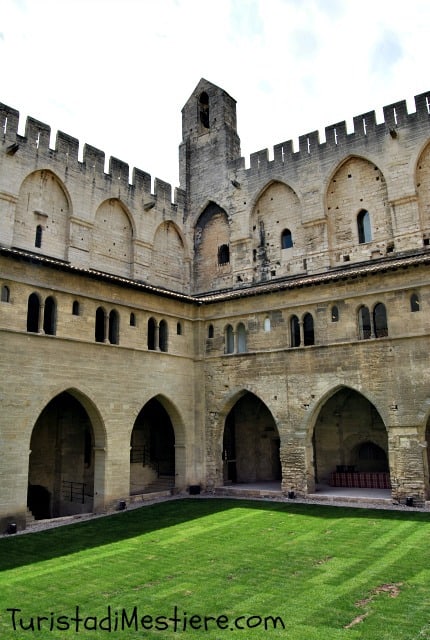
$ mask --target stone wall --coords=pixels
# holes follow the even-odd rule
[[[139,414],[149,401],[157,401],[169,417],[175,436],[175,487],[180,491],[195,483],[210,489],[225,482],[223,443],[226,421],[235,425],[237,479],[247,482],[282,477],[282,490],[308,494],[340,465],[366,464],[357,452],[367,441],[385,451],[395,500],[412,496],[420,503],[429,498],[428,425],[430,408],[428,360],[430,324],[429,244],[430,137],[429,94],[416,97],[416,113],[407,113],[405,102],[384,107],[384,122],[377,124],[374,111],[354,118],[354,132],[348,133],[344,122],[326,128],[323,144],[315,131],[300,138],[297,152],[291,142],[275,145],[272,160],[266,150],[252,154],[249,169],[240,155],[234,98],[202,79],[183,108],[183,139],[180,149],[181,187],[171,199],[171,186],[134,168],[130,183],[128,165],[111,157],[106,173],[104,153],[86,144],[78,161],[78,140],[59,132],[53,149],[49,147],[50,127],[29,117],[24,136],[18,134],[18,112],[1,104],[0,191],[0,351],[3,362],[0,470],[0,528],[12,519],[24,526],[29,481],[35,480],[57,496],[58,467],[79,469],[79,479],[91,487],[91,510],[108,510],[153,479],[153,473],[130,472],[131,434]],[[69,424],[61,439],[62,457],[40,453],[58,440],[58,418],[31,444],[37,423],[49,403],[64,396],[78,403],[91,428],[92,464],[69,444],[76,434]],[[38,450],[39,462],[28,467]]]

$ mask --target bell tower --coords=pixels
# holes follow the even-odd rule
[[[182,110],[182,142],[180,146],[180,185],[187,193],[188,203],[199,201],[203,193],[206,199],[217,193],[222,186],[228,170],[241,155],[240,148],[240,141],[237,133],[236,114],[236,101],[223,90],[205,79],[201,79]]]

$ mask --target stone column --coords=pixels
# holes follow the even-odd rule
[[[43,326],[44,324],[44,311],[45,307],[44,303],[41,303],[39,307],[38,329],[38,333],[43,334],[44,332]]]
[[[407,498],[412,498],[415,506],[422,506],[426,499],[426,486],[424,458],[427,454],[426,442],[419,436],[419,427],[389,427],[389,450],[390,474],[393,498],[403,504],[405,503]]]
[[[107,313],[105,313],[104,316],[104,338],[103,342],[106,343],[108,343],[109,330],[109,317]]]

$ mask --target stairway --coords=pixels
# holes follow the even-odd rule
[[[174,476],[160,476],[154,480],[149,484],[144,489],[143,493],[154,493],[170,491],[175,485],[175,481]]]

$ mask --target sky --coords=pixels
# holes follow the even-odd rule
[[[382,107],[405,98],[410,112],[415,111],[413,96],[430,90],[429,53],[430,1],[424,0],[229,0],[2,0],[0,19],[0,102],[20,111],[19,133],[24,134],[25,118],[29,115],[51,126],[51,147],[58,129],[80,140],[80,160],[85,142],[105,152],[107,171],[109,155],[117,158],[175,186],[179,186],[178,149],[182,136],[181,110],[202,77],[223,88],[237,101],[238,131],[247,168],[250,154],[267,147],[271,158],[273,145],[292,139],[297,150],[299,136],[318,129],[324,142],[324,127],[346,119],[348,131],[353,131],[352,117],[375,109],[378,123],[383,121]]]

